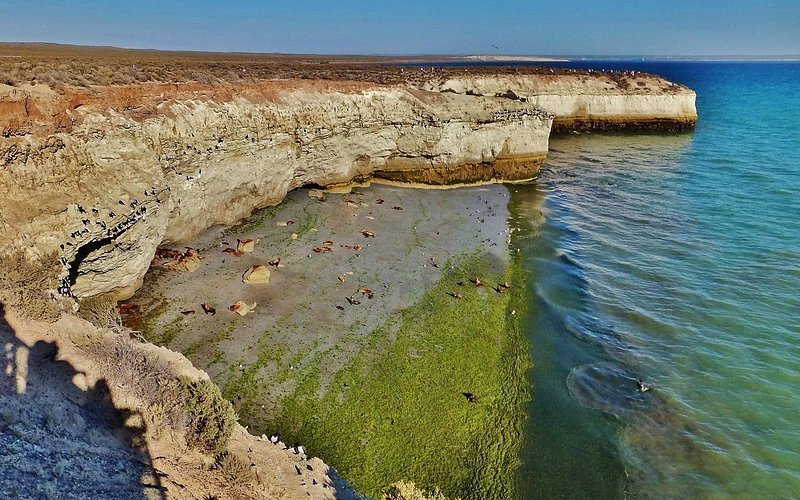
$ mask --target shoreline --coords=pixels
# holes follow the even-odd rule
[[[375,495],[396,481],[410,481],[422,488],[438,488],[450,497],[477,498],[484,494],[508,497],[519,452],[528,350],[516,324],[524,302],[517,258],[506,250],[505,207],[508,191],[502,186],[474,187],[448,193],[378,185],[344,194],[324,192],[325,202],[316,201],[303,190],[291,193],[283,204],[260,211],[237,227],[214,229],[191,246],[199,249],[205,260],[198,272],[157,271],[126,304],[140,307],[146,338],[185,353],[197,366],[207,370],[236,408],[241,420],[257,433],[280,431],[287,439],[302,442],[311,453],[322,457],[363,493]],[[196,305],[203,299],[216,307],[218,317],[234,316],[222,307],[236,276],[225,271],[232,259],[238,269],[249,265],[250,257],[217,257],[219,239],[233,243],[243,236],[257,238],[255,260],[283,257],[264,288],[276,291],[245,295],[245,302],[259,302],[255,312],[238,321],[213,326]],[[374,300],[359,296],[362,305],[352,306],[325,290],[330,287],[345,294],[364,286],[375,290]],[[355,239],[372,242],[356,258],[338,245]],[[328,238],[335,241],[332,253],[306,256],[309,248]],[[442,380],[425,384],[435,389],[429,397],[417,386],[420,373]],[[491,283],[473,295],[470,275],[478,273]],[[289,286],[295,288],[290,303],[298,306],[296,314],[276,292]],[[494,282],[512,281],[513,289],[503,294],[490,289]],[[377,236],[364,240],[356,229],[367,223]],[[458,215],[459,207],[484,207],[480,214]],[[474,384],[453,384],[454,368]],[[460,393],[473,391],[479,399],[471,405]],[[468,347],[484,335],[492,335],[495,341]],[[454,288],[466,297],[459,301],[446,294]],[[485,243],[472,238],[482,230],[491,240]],[[472,322],[462,323],[464,316],[483,310]],[[314,269],[295,270],[309,260],[316,262]],[[447,346],[444,352],[429,351],[431,343]],[[443,427],[464,438],[441,436]],[[177,312],[189,308],[198,311],[186,318]],[[465,456],[484,465],[464,466]],[[383,368],[372,375],[362,374],[372,366]],[[296,222],[287,228],[275,224],[288,219]],[[358,465],[363,459],[374,464],[369,470]],[[508,305],[490,314],[498,300]],[[415,459],[398,468],[401,456]],[[477,429],[496,429],[480,438]],[[174,332],[158,338],[146,332]],[[163,307],[161,296],[170,297],[170,305]],[[466,427],[462,418],[479,419]],[[336,274],[344,276],[347,283],[337,283]],[[440,464],[449,462],[462,457],[443,470]],[[380,271],[380,281],[368,277]],[[296,230],[297,240],[285,238]],[[375,435],[358,437],[369,429]],[[438,446],[451,450],[444,456]],[[387,200],[376,206],[374,198]],[[381,242],[390,233],[392,242]],[[351,198],[357,207],[346,206]],[[343,265],[334,264],[344,255]],[[313,301],[311,310],[302,306]]]

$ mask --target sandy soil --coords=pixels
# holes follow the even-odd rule
[[[254,403],[270,413],[279,399],[293,390],[313,359],[323,353],[327,362],[320,367],[322,392],[330,378],[362,349],[361,339],[399,310],[414,304],[440,277],[443,270],[463,256],[483,250],[494,256],[499,271],[507,260],[507,188],[497,185],[449,190],[413,189],[375,185],[345,194],[324,193],[324,202],[313,198],[308,190],[293,191],[281,205],[258,212],[242,225],[232,229],[214,228],[187,246],[198,249],[204,260],[196,273],[164,268],[169,261],[159,262],[145,278],[145,285],[130,302],[142,312],[124,317],[129,326],[142,329],[147,339],[185,353],[195,365],[206,370],[223,388],[251,365],[259,362],[258,380],[262,380]],[[242,274],[253,265],[266,264],[279,258],[280,264],[271,267],[270,284],[255,285],[242,283]],[[238,238],[256,238],[255,250],[238,257],[223,250],[236,247]],[[254,313],[241,318],[227,309],[237,300],[258,304]],[[216,315],[204,314],[203,302],[216,309]],[[241,395],[228,392],[236,407]],[[313,249],[325,248],[328,240],[330,252],[315,253]],[[373,291],[373,299],[360,292],[361,288]],[[372,231],[375,237],[364,237],[362,230]],[[258,432],[271,432],[275,429],[254,429]],[[357,251],[345,246],[363,246]],[[352,306],[348,297],[360,303]]]

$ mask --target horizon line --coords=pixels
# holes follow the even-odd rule
[[[207,54],[267,55],[290,56],[349,57],[446,57],[451,58],[479,56],[488,57],[506,58],[511,61],[513,57],[576,59],[592,60],[590,58],[630,60],[626,58],[641,59],[715,59],[738,60],[765,59],[800,60],[800,54],[700,54],[696,55],[680,54],[561,54],[517,53],[479,53],[475,52],[449,53],[348,53],[341,52],[331,53],[293,52],[260,52],[244,50],[200,50],[145,47],[130,47],[110,45],[74,44],[59,42],[31,41],[0,41],[0,45],[47,45],[67,48],[110,49],[125,51],[177,52],[184,53]]]

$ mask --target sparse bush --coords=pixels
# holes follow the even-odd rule
[[[222,451],[226,446],[236,420],[236,416],[231,404],[223,398],[218,387],[209,380],[190,380],[183,377],[178,383],[177,389],[179,397],[187,414],[188,421],[186,426],[188,430],[187,441],[189,445],[208,452],[215,451]]]
[[[108,327],[110,323],[119,322],[118,314],[115,309],[116,304],[116,300],[112,294],[102,294],[78,300],[79,304],[78,316],[88,321],[97,327],[104,328]]]
[[[54,254],[46,256],[38,261],[28,259],[22,251],[16,251],[0,258],[0,301],[20,312],[25,317],[51,322],[56,321],[60,315],[61,309],[56,301],[50,297],[49,290],[55,289],[57,285],[57,275],[54,267],[46,263],[57,261]]]
[[[243,485],[252,482],[253,478],[251,471],[247,464],[235,455],[227,451],[224,451],[217,454],[213,468],[221,472],[226,481],[235,485]]]

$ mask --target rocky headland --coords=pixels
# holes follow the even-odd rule
[[[499,68],[392,68],[359,61],[360,68],[299,61],[306,72],[288,79],[257,66],[249,74],[266,71],[265,78],[219,78],[207,84],[180,78],[168,81],[132,81],[123,85],[63,85],[32,80],[0,85],[0,258],[5,269],[0,298],[11,313],[8,330],[30,331],[15,318],[26,317],[45,336],[72,335],[77,326],[44,328],[37,320],[52,319],[74,313],[131,296],[141,284],[159,245],[189,241],[211,226],[236,223],[254,210],[279,203],[291,190],[302,186],[337,187],[358,183],[383,182],[445,186],[533,179],[546,157],[550,132],[588,131],[690,130],[695,124],[694,92],[653,75]],[[100,335],[86,345],[110,342]],[[281,58],[279,68],[293,67],[292,62]],[[247,68],[234,61],[232,68],[240,73]],[[154,362],[144,355],[141,370]]]

